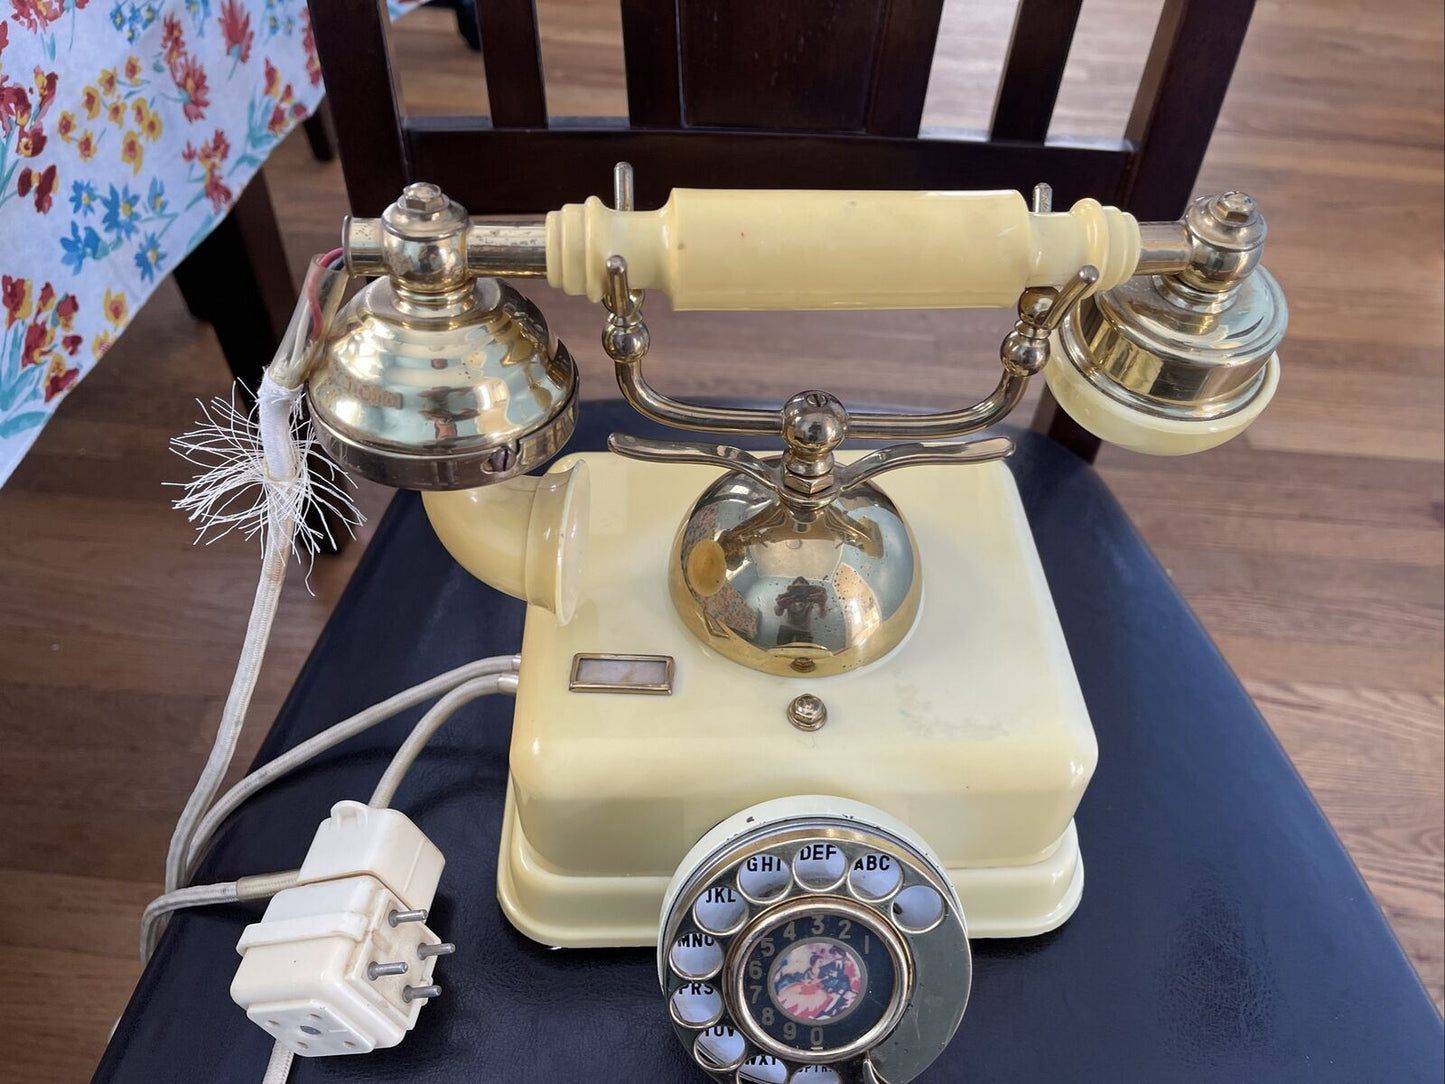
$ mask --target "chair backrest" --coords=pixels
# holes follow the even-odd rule
[[[1041,179],[1053,184],[1056,207],[1089,195],[1132,211],[1141,221],[1177,218],[1193,188],[1252,13],[1253,0],[1165,0],[1125,132],[1119,140],[1070,141],[1047,136],[1083,0],[1019,0],[989,133],[919,132],[943,0],[620,0],[629,117],[548,117],[534,0],[474,0],[491,116],[404,115],[390,61],[386,0],[309,0],[314,32],[353,214],[377,215],[413,179],[434,181],[475,214],[536,213],[595,194],[609,198],[612,164],[625,159],[636,168],[638,206],[660,206],[672,187],[943,189],[1029,189]],[[1046,393],[1035,425],[1090,460],[1099,443],[1055,409]]]
[[[1046,137],[1083,0],[1020,0],[989,133],[918,133],[943,0],[621,0],[629,118],[548,118],[534,0],[475,0],[491,116],[407,116],[402,111],[388,51],[386,0],[311,0],[310,8],[352,210],[377,215],[411,179],[433,180],[475,213],[530,213],[609,191],[612,163],[624,159],[636,166],[640,206],[660,204],[671,187],[1031,188],[1040,179],[1052,183],[1059,206],[1086,195],[1127,208],[1144,220],[1179,216],[1192,189],[1249,22],[1254,0],[1166,0],[1124,136],[1119,140],[1072,143]]]

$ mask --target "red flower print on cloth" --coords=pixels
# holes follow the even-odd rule
[[[79,367],[67,367],[59,354],[52,357],[45,381],[43,398],[47,403],[71,387],[79,378],[81,371]],[[74,354],[73,348],[67,352]],[[80,337],[74,336],[78,343]]]
[[[21,358],[21,368],[44,361],[44,355],[53,342],[54,330],[45,322],[38,319],[26,329]]]
[[[0,134],[9,137],[13,132],[18,133],[14,145],[15,154],[22,158],[35,158],[44,151],[48,142],[42,121],[54,100],[59,79],[55,72],[46,72],[37,66],[34,70],[35,98],[23,87],[9,82],[6,76],[0,73]],[[40,174],[30,169],[21,174],[18,185],[24,185],[26,190],[18,192],[23,198],[32,186],[25,183],[27,175],[34,173],[31,183],[39,180]]]
[[[41,125],[37,123],[29,128],[21,128],[15,147],[16,151],[19,156],[27,158],[35,157],[42,153],[48,140]]]
[[[210,105],[206,73],[200,63],[187,54],[183,54],[170,65],[170,73],[175,84],[183,96],[183,113],[188,121],[194,121],[204,118],[206,108]]]
[[[12,10],[17,21],[31,32],[40,32],[64,15],[64,6],[61,0],[11,0]]]
[[[36,107],[37,119],[45,114],[55,97],[58,84],[58,76],[56,72],[45,72],[37,65],[34,70],[34,80],[38,99],[38,103]]]
[[[181,93],[182,110],[186,119],[192,122],[202,119],[210,103],[208,82],[204,67],[187,49],[180,21],[173,15],[168,15],[164,18],[162,41],[165,61],[173,83]]]
[[[8,137],[16,128],[28,122],[31,112],[29,95],[23,87],[9,83],[3,73],[0,73],[0,133]]]
[[[232,190],[222,182],[221,169],[230,151],[230,146],[223,130],[217,129],[212,140],[203,143],[199,149],[188,141],[182,153],[183,161],[199,163],[203,172],[203,192],[217,211],[224,209],[233,199]]]
[[[162,41],[164,60],[169,65],[175,62],[185,51],[182,28],[179,20],[174,14],[167,14],[163,20],[163,28]]]
[[[316,48],[314,33],[312,26],[309,7],[302,12],[302,26],[303,30],[302,43],[306,58],[305,66],[311,86],[317,86],[321,84],[322,75]]]
[[[6,325],[7,329],[17,322],[28,318],[32,310],[31,285],[29,279],[13,278],[8,275],[0,276],[0,294],[6,314]]]
[[[42,369],[36,390],[44,403],[49,403],[74,385],[81,375],[81,367],[68,364],[66,358],[75,356],[84,340],[82,335],[71,333],[57,337],[57,331],[70,332],[80,304],[73,294],[58,295],[52,284],[46,281],[33,301],[31,280],[3,276],[0,280],[0,290],[7,316],[7,342],[9,326],[30,319],[18,344],[18,362],[20,371]]]
[[[227,54],[244,63],[248,61],[254,39],[249,13],[243,10],[237,0],[224,0],[221,6],[220,23]]]
[[[269,58],[265,61],[265,83],[264,96],[275,100],[266,124],[266,130],[272,137],[279,137],[286,132],[294,121],[305,116],[308,110],[305,106],[295,102],[294,88],[290,82],[283,84],[279,71]],[[263,110],[266,103],[262,103]]]
[[[36,211],[48,214],[53,204],[53,198],[57,185],[57,166],[51,163],[44,171],[25,169],[21,171],[17,183],[17,193],[22,199],[33,192]]]

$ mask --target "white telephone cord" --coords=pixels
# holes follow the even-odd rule
[[[261,380],[254,417],[238,412],[233,402],[218,400],[203,410],[205,422],[192,432],[171,441],[174,449],[202,471],[188,482],[175,505],[199,525],[199,537],[221,537],[237,529],[247,536],[262,535],[262,568],[239,661],[208,760],[180,816],[168,849],[163,887],[169,892],[181,886],[194,827],[216,797],[236,748],[269,639],[290,554],[304,547],[314,552],[326,535],[304,522],[312,505],[337,513],[348,528],[361,519],[333,466],[329,475],[312,469],[312,436],[300,413],[306,367],[324,341],[326,327],[340,300],[346,279],[338,250],[312,261],[298,305],[279,350]]]
[[[515,673],[520,665],[520,656],[513,655],[483,658],[452,669],[396,694],[324,730],[265,764],[238,782],[215,802],[194,830],[187,854],[186,877],[192,875],[220,826],[231,813],[255,793],[320,754],[409,708],[450,691],[471,680],[493,674]]]
[[[374,725],[402,708],[383,714],[381,710],[459,673],[487,666],[499,668],[492,672],[472,677],[455,686],[423,715],[396,753],[375,789],[369,804],[375,807],[389,807],[399,786],[429,740],[460,708],[478,698],[500,692],[516,694],[515,655],[482,660],[431,679],[311,738],[310,747],[298,746],[287,755],[305,754],[261,782],[255,789],[363,729],[358,720]],[[161,920],[170,913],[184,908],[268,898],[296,883],[298,870],[243,877],[237,881],[187,887],[165,893],[149,904],[142,917],[141,954],[143,962],[149,959],[159,937]],[[292,1051],[278,1042],[273,1049],[262,1084],[286,1084],[294,1056]],[[247,779],[261,775],[260,770]]]
[[[338,249],[312,261],[298,305],[275,358],[262,377],[254,415],[243,414],[231,400],[201,405],[205,421],[196,430],[172,441],[173,449],[201,469],[174,504],[199,525],[198,539],[212,540],[238,530],[247,538],[262,535],[262,566],[242,649],[211,752],[176,824],[166,858],[164,893],[147,907],[142,917],[141,958],[150,957],[165,917],[181,908],[269,897],[296,883],[297,871],[251,876],[234,882],[181,888],[224,818],[250,795],[326,749],[440,692],[447,694],[424,715],[392,761],[376,791],[386,805],[427,740],[455,710],[476,697],[499,691],[516,692],[516,656],[478,660],[409,689],[326,730],[243,779],[217,803],[216,798],[237,747],[269,640],[290,556],[304,549],[314,554],[330,531],[323,517],[321,529],[306,523],[309,511],[317,506],[350,529],[362,520],[345,487],[349,480],[313,448],[313,438],[300,409],[306,370],[320,347],[345,288],[346,275]],[[293,1052],[278,1043],[273,1050],[262,1084],[286,1084]]]

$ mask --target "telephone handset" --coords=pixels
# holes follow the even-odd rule
[[[1084,874],[1073,814],[1097,760],[1096,742],[1006,458],[1013,442],[997,436],[952,443],[1002,420],[1040,371],[1065,409],[1100,438],[1159,455],[1200,451],[1242,432],[1275,393],[1286,310],[1282,292],[1260,263],[1265,221],[1243,192],[1196,200],[1180,222],[1147,224],[1088,199],[1056,213],[1042,184],[1029,205],[1016,193],[676,191],[660,210],[633,209],[631,168],[618,166],[612,209],[595,198],[525,222],[472,219],[434,185],[414,184],[378,219],[348,219],[341,248],[350,274],[377,277],[331,318],[323,342],[271,371],[281,385],[304,389],[322,445],[340,463],[385,484],[419,489],[441,542],[478,578],[527,601],[497,889],[502,908],[521,932],[554,947],[654,945],[665,1010],[697,1066],[720,1082],[902,1084],[920,1074],[958,1030],[972,982],[968,938],[1030,936],[1059,926],[1078,905]],[[955,411],[913,414],[851,410],[827,391],[803,391],[775,410],[685,402],[658,393],[642,372],[651,341],[642,314],[645,289],[666,291],[676,308],[765,309],[1018,306],[993,392]],[[659,441],[614,433],[607,451],[558,458],[579,413],[577,368],[534,304],[496,276],[537,278],[606,305],[602,340],[624,396],[644,417],[684,431],[777,437],[778,452],[762,455],[710,440]],[[315,293],[316,313],[336,311],[338,288]],[[892,442],[862,455],[842,447],[847,439]],[[260,1022],[272,1011],[253,997],[247,1011]]]

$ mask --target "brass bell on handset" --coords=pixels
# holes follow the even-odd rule
[[[326,350],[307,381],[311,408],[324,447],[339,463],[385,485],[422,490],[452,490],[492,484],[523,474],[549,461],[569,439],[576,422],[578,387],[576,364],[533,304],[498,278],[476,276],[468,265],[469,217],[433,184],[415,183],[360,236],[348,228],[348,268],[354,274],[380,274],[344,307],[334,321]]]
[[[1108,443],[1151,454],[1174,455],[1206,450],[1238,435],[1265,409],[1278,387],[1280,367],[1276,351],[1288,323],[1287,303],[1278,282],[1259,264],[1267,226],[1253,198],[1239,191],[1194,200],[1175,235],[1177,270],[1163,274],[1140,274],[1102,294],[1086,297],[1063,321],[1058,333],[1060,363],[1048,367],[1044,377],[1061,406],[1082,426]]]
[[[380,484],[428,492],[428,511],[440,538],[463,564],[500,589],[570,619],[585,551],[588,493],[585,466],[559,476],[525,477],[557,455],[574,431],[578,404],[578,376],[574,361],[534,304],[496,277],[476,276],[468,262],[471,219],[433,184],[413,183],[379,220],[347,220],[345,253],[352,273],[378,275],[337,314],[325,348],[307,380],[311,412],[321,444],[337,462]],[[469,528],[479,520],[491,528],[480,537]]]

